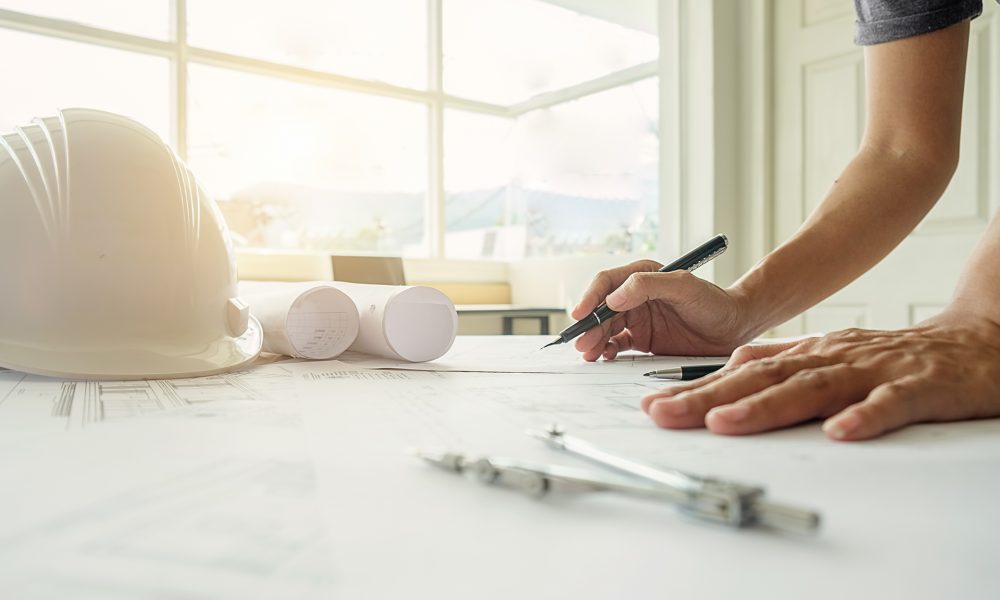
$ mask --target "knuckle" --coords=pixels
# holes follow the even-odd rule
[[[868,424],[875,423],[881,423],[884,419],[884,409],[880,408],[878,405],[870,403],[866,403],[862,404],[859,404],[852,408],[851,412],[856,415],[864,423]]]
[[[663,265],[655,261],[647,259],[632,262],[629,266],[631,270],[636,271],[654,272],[659,270]]]
[[[956,365],[948,361],[934,360],[926,367],[926,375],[931,379],[945,381],[955,379],[958,375]]]
[[[675,397],[683,395],[687,397],[689,391],[699,388],[702,383],[698,381],[672,386],[669,390],[671,391],[671,395]]]
[[[696,276],[688,270],[680,269],[681,270],[672,271],[668,273],[662,274],[664,278],[668,279],[673,283],[682,285],[694,280]]]
[[[644,291],[648,290],[652,281],[653,273],[645,272],[637,272],[630,275],[626,281],[627,286],[638,291]]]
[[[736,362],[745,362],[754,359],[754,351],[753,346],[747,345],[736,348],[732,354],[731,359]]]
[[[895,348],[879,353],[878,358],[879,362],[883,363],[894,364],[899,364],[908,362],[910,358],[910,354],[904,350]]]
[[[861,329],[851,327],[838,332],[837,337],[843,340],[851,341],[856,340],[861,337],[862,333]]]
[[[608,270],[604,270],[597,273],[593,278],[591,286],[593,288],[605,289],[611,287],[613,283],[612,273]]]
[[[794,383],[815,391],[827,389],[833,385],[833,380],[831,374],[828,370],[816,369],[807,369],[796,373],[788,379]]]
[[[770,379],[776,379],[781,377],[785,370],[784,364],[780,361],[772,358],[759,359],[748,364],[747,370],[756,376],[763,377]]]
[[[813,354],[818,344],[822,338],[814,336],[803,339],[787,350],[782,354],[791,355],[809,355]]]
[[[882,385],[882,397],[886,399],[882,402],[892,402],[904,400],[910,396],[912,392],[911,388],[907,385],[898,381],[892,381]]]
[[[880,396],[858,407],[863,410],[871,420],[883,423],[897,422],[901,420],[908,421],[914,420],[914,404],[909,401],[913,391],[907,385],[897,382],[891,382],[883,385]]]

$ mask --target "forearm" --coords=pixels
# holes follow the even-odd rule
[[[1000,213],[998,213],[990,223],[966,264],[961,275],[952,300],[952,309],[991,320],[1000,325]]]
[[[802,312],[857,278],[887,255],[921,220],[947,186],[958,159],[964,79],[969,32],[968,21],[930,33],[865,48],[868,117],[863,146],[817,209],[793,237],[770,254],[730,289],[744,307],[747,335],[755,335]]]
[[[953,165],[936,160],[930,155],[869,146],[860,151],[843,172],[819,207],[790,239],[768,255],[730,289],[743,300],[749,336],[754,336],[799,314],[848,284],[884,258],[923,218],[943,192],[953,172]]]

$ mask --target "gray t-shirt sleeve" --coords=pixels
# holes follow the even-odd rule
[[[871,45],[932,32],[978,16],[982,13],[982,0],[854,0],[857,17],[855,43],[861,45]]]

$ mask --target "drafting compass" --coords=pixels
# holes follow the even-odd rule
[[[615,473],[606,475],[596,474],[589,470],[558,465],[534,463],[506,457],[470,457],[454,452],[437,453],[416,451],[414,455],[433,465],[448,471],[470,475],[481,483],[511,488],[536,497],[552,493],[614,492],[673,504],[686,514],[702,520],[738,528],[743,527],[762,526],[799,533],[810,533],[818,530],[820,519],[818,513],[765,500],[765,490],[761,487],[694,475],[675,470],[658,468],[614,455],[589,442],[568,435],[556,424],[542,430],[528,430],[526,434],[544,441],[551,447],[588,459]]]

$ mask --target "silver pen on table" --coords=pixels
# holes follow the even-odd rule
[[[674,367],[645,373],[644,376],[657,379],[674,380],[681,380],[685,381],[697,379],[704,376],[719,370],[725,366],[725,362],[720,364],[711,364]]]

